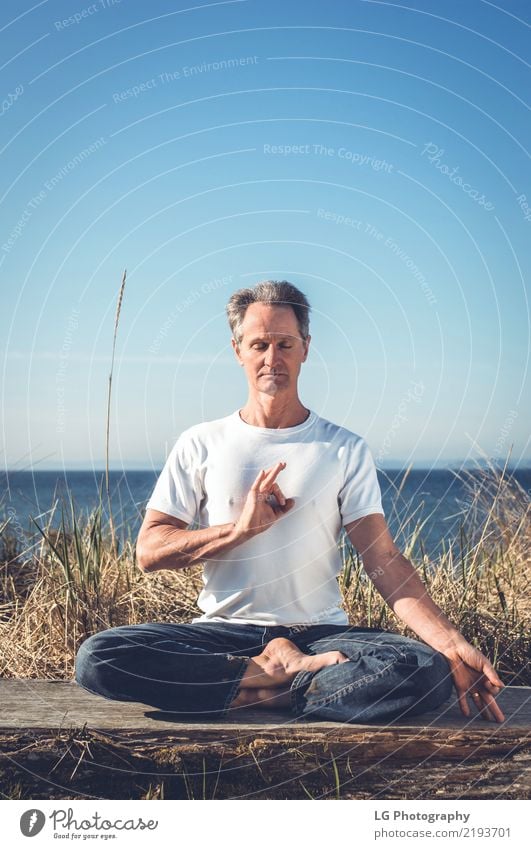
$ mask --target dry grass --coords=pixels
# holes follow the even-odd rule
[[[76,650],[88,635],[109,627],[145,621],[182,621],[190,618],[194,611],[200,580],[200,568],[183,572],[162,572],[147,579],[137,567],[134,546],[129,535],[119,545],[107,527],[102,526],[102,502],[82,524],[71,510],[69,517],[63,512],[59,531],[48,526],[35,531],[40,540],[29,555],[17,549],[17,540],[11,535],[8,524],[0,535],[0,677],[72,678]]]
[[[99,505],[87,518],[76,517],[72,499],[67,513],[63,504],[60,530],[35,524],[35,542],[30,551],[21,549],[8,520],[0,521],[0,677],[72,678],[77,648],[88,635],[108,627],[148,621],[188,621],[197,613],[196,600],[201,584],[201,568],[177,572],[164,571],[145,577],[136,566],[134,543],[127,528],[120,540],[113,539],[113,530],[102,522],[102,499]],[[492,659],[506,683],[531,684],[528,660],[530,653],[531,520],[527,493],[503,471],[491,469],[464,476],[470,503],[462,521],[460,554],[447,551],[435,563],[424,556],[412,559],[432,597],[466,636]],[[344,550],[345,567],[339,579],[350,623],[384,628],[415,636],[398,621],[368,579],[355,552]],[[418,526],[403,550],[418,549]],[[411,517],[403,516],[406,525]]]

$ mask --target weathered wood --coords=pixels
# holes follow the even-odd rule
[[[240,710],[222,721],[193,719],[155,710],[142,704],[109,701],[86,692],[73,683],[29,680],[4,680],[0,682],[0,782],[3,788],[14,783],[25,798],[81,798],[85,795],[106,798],[140,798],[164,788],[164,798],[213,798],[305,798],[340,794],[341,798],[530,798],[531,788],[530,774],[531,688],[507,687],[497,699],[507,718],[503,724],[489,722],[476,715],[467,719],[451,701],[437,711],[383,725],[340,723],[294,719],[289,713]]]
[[[0,730],[11,728],[58,728],[65,724],[112,730],[124,729],[165,730],[194,729],[194,733],[213,728],[220,731],[228,726],[234,732],[235,724],[241,731],[257,727],[272,726],[278,728],[310,727],[321,733],[336,729],[346,733],[354,729],[370,729],[392,727],[372,724],[351,724],[294,718],[288,712],[241,709],[220,720],[195,719],[191,717],[162,711],[137,703],[108,700],[87,692],[72,682],[31,679],[1,679],[0,684]],[[450,729],[454,732],[471,731],[490,737],[495,730],[526,729],[531,730],[531,687],[518,687],[508,686],[501,693],[498,702],[506,716],[506,721],[500,724],[486,721],[471,709],[473,715],[469,718],[463,716],[455,700],[450,700],[435,711],[393,721],[392,728],[424,729],[431,732],[435,728]]]
[[[482,747],[458,760],[423,755],[406,761],[401,760],[400,752],[392,752],[371,761],[359,758],[355,747],[289,745],[285,742],[264,747],[259,739],[246,744],[184,745],[165,740],[147,742],[131,737],[118,739],[96,732],[62,732],[53,736],[40,734],[0,736],[0,786],[5,797],[63,799],[92,797],[121,799],[155,797],[170,799],[205,798],[296,798],[390,799],[473,799],[488,798],[527,799],[531,797],[531,749],[485,757]]]

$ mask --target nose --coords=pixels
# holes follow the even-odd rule
[[[266,366],[271,367],[274,365],[277,360],[277,352],[273,344],[269,344],[265,353],[264,362]]]

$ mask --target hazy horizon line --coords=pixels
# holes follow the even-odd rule
[[[494,466],[501,469],[505,464],[492,459],[488,462],[481,459],[474,460],[457,458],[440,460],[422,458],[417,460],[390,460],[382,464],[376,464],[377,470],[388,470],[405,469],[409,466],[413,466],[420,470],[428,470],[434,466],[438,468],[463,467],[470,467],[474,468]],[[2,470],[5,474],[28,472],[26,473],[47,472],[84,472],[105,473],[106,469],[104,464],[96,466],[79,464],[69,464],[61,467],[33,467],[25,468],[7,467]],[[109,464],[109,472],[161,471],[166,461],[161,461],[157,466],[132,462],[128,465],[114,466]],[[531,468],[531,458],[523,458],[520,462],[506,465],[509,470]]]

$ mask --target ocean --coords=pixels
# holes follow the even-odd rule
[[[444,545],[458,550],[463,512],[470,501],[470,494],[458,476],[450,469],[413,469],[405,476],[404,471],[378,471],[384,510],[390,529],[400,550],[404,550],[405,541],[418,522],[424,522],[420,537],[424,551],[431,557],[436,557]],[[32,517],[42,528],[48,523],[55,528],[61,527],[61,508],[67,521],[72,519],[68,492],[72,494],[76,516],[88,516],[98,502],[99,487],[105,494],[105,473],[101,471],[9,471],[0,474],[0,527],[6,519],[26,548],[41,538]],[[111,471],[109,475],[112,507],[116,528],[123,538],[128,533],[135,539],[142,520],[143,511],[154,487],[159,471]],[[522,468],[511,473],[527,492],[531,494],[531,468]]]

